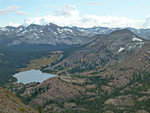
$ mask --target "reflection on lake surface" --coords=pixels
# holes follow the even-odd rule
[[[18,74],[13,75],[13,77],[17,78],[17,83],[21,83],[25,84],[33,82],[42,82],[47,79],[51,77],[58,76],[56,75],[51,74],[43,73],[39,70],[29,70],[31,71],[27,71],[16,73]]]

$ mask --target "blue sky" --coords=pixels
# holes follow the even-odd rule
[[[0,26],[5,26],[10,25],[17,26],[22,24],[24,25],[28,25],[32,23],[38,24],[42,24],[53,23],[63,26],[70,26],[89,27],[96,26],[117,27],[134,27],[139,28],[143,27],[146,28],[150,28],[150,0],[0,0]]]

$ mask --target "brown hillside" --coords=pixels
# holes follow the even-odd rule
[[[39,113],[37,112],[26,105],[23,104],[19,98],[18,98],[14,95],[0,87],[0,113]]]

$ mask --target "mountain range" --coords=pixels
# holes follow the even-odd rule
[[[61,27],[51,23],[44,26],[36,25],[37,24],[32,24],[26,27],[23,26],[15,27],[8,26],[4,28],[0,28],[0,36],[1,42],[0,40],[1,45],[10,46],[15,46],[25,44],[31,44],[29,45],[38,44],[36,45],[40,44],[57,45],[62,45],[60,44],[67,45],[71,45],[78,44],[86,40],[87,36],[88,35],[84,35],[86,34],[78,30],[67,27]]]
[[[67,27],[61,27],[54,24],[42,25],[44,26],[32,24],[26,27],[22,26],[16,27],[18,28],[8,26],[4,28],[0,28],[0,43],[3,51],[0,51],[0,67],[7,67],[7,70],[11,72],[10,74],[18,72],[19,69],[27,69],[30,64],[34,70],[37,61],[42,72],[57,74],[58,76],[48,79],[41,83],[32,83],[26,84],[16,83],[16,80],[9,77],[8,82],[4,86],[23,100],[24,103],[33,108],[41,107],[43,112],[48,113],[120,113],[149,113],[150,109],[150,82],[149,84],[150,76],[150,52],[149,29],[138,29],[128,28],[124,29],[120,28],[113,28],[97,27],[89,28]],[[45,65],[43,66],[44,59],[48,59],[52,57],[47,55],[57,55],[58,58],[53,61],[44,63]],[[34,48],[37,49],[44,48],[35,53],[29,51]],[[9,70],[13,63],[14,67],[13,71]],[[26,48],[26,52],[19,52],[24,48]],[[11,53],[12,57],[7,58]],[[51,48],[53,48],[54,52]]]
[[[121,30],[123,28],[116,28],[98,27],[88,28],[70,27],[61,27],[51,23],[50,24],[44,25],[40,25],[32,24],[26,27],[24,26],[14,27],[10,26],[2,27],[0,29],[0,45],[6,47],[19,47],[17,48],[28,46],[37,46],[38,48],[38,45],[47,46],[45,45],[53,47],[57,46],[62,48],[62,46],[70,46],[80,44],[83,42],[85,42],[90,37],[92,37],[98,34],[105,34],[107,35],[112,32],[117,30]],[[136,35],[145,39],[150,39],[150,29],[143,29],[125,28],[136,34]]]
[[[123,113],[148,113],[150,109],[149,108],[149,90],[150,70],[149,66],[150,62],[150,49],[149,51],[150,42],[138,36],[134,33],[127,29],[123,29],[114,31],[109,34],[100,34],[89,38],[85,41],[77,46],[58,62],[48,68],[42,68],[42,72],[53,73],[59,75],[58,77],[50,78],[42,83],[36,84],[29,84],[21,86],[16,86],[15,92],[29,105],[33,107],[42,106],[44,112],[77,113]]]

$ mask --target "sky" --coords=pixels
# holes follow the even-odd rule
[[[0,27],[11,26],[17,26],[22,25],[27,26],[31,24],[37,24],[44,25],[49,23],[53,23],[58,25],[61,26],[75,26],[87,28],[96,26],[111,27],[123,27],[144,28],[150,28],[150,0],[0,0]]]

